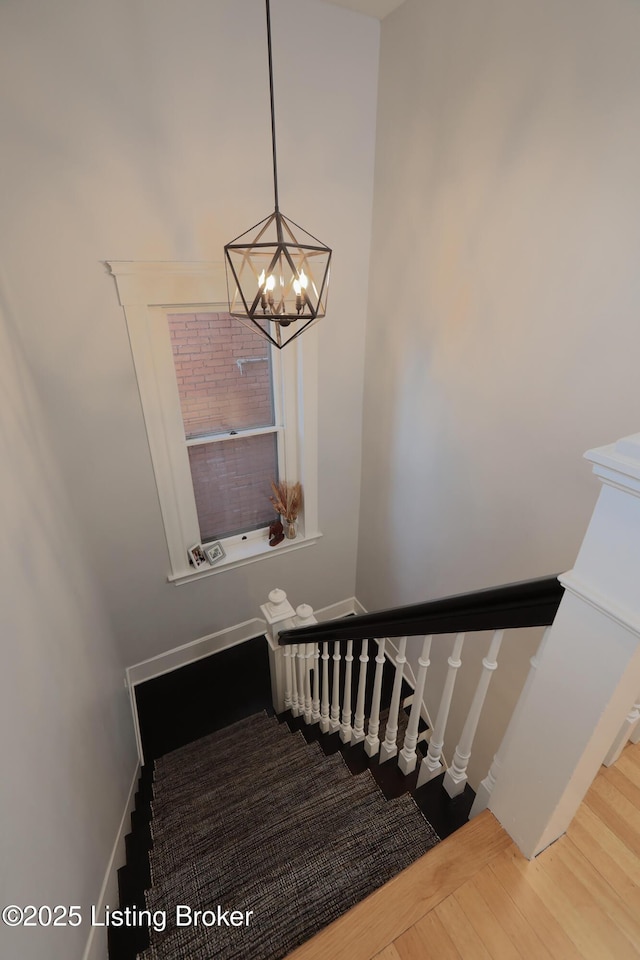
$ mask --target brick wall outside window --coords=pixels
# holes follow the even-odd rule
[[[202,542],[269,525],[276,517],[269,499],[271,478],[277,478],[277,447],[274,433],[258,436],[188,447]]]
[[[270,367],[268,358],[269,346],[261,337],[227,314],[219,313],[170,314],[169,325],[185,431],[188,438],[274,424]]]
[[[169,326],[185,433],[188,439],[275,424],[269,347],[261,337],[225,313],[180,313],[168,315]],[[269,500],[271,478],[277,479],[277,447],[275,433],[248,438],[230,439],[190,446],[188,450],[202,542],[269,524],[276,517]]]

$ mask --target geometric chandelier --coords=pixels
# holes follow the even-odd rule
[[[224,249],[230,314],[253,329],[279,349],[296,338],[326,313],[331,256],[332,250],[279,211],[270,12],[270,0],[266,0],[266,7],[274,192],[274,212],[226,245]]]

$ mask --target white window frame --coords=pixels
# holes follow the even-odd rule
[[[195,572],[189,565],[187,549],[201,540],[167,316],[171,312],[228,312],[224,264],[215,262],[180,263],[162,262],[151,263],[108,261],[126,319],[167,542],[170,566],[168,580],[178,584],[222,572],[230,568],[303,547],[318,540],[317,477],[317,333],[312,329],[280,351],[273,351],[272,360],[276,425],[282,436],[278,445],[280,477],[303,483],[304,509],[298,527],[298,537],[271,549],[263,529],[222,539],[226,557],[215,565]],[[239,431],[239,438],[261,431]],[[265,340],[265,351],[271,347]]]

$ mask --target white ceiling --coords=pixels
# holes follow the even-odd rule
[[[405,0],[324,0],[324,2],[328,2],[366,14],[381,20],[390,13],[402,4]]]

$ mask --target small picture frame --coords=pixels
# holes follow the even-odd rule
[[[188,549],[188,553],[190,564],[196,569],[200,569],[209,565],[204,549],[202,544],[196,544]]]
[[[225,552],[221,544],[217,541],[206,545],[205,552],[208,563],[212,565],[225,557]]]

